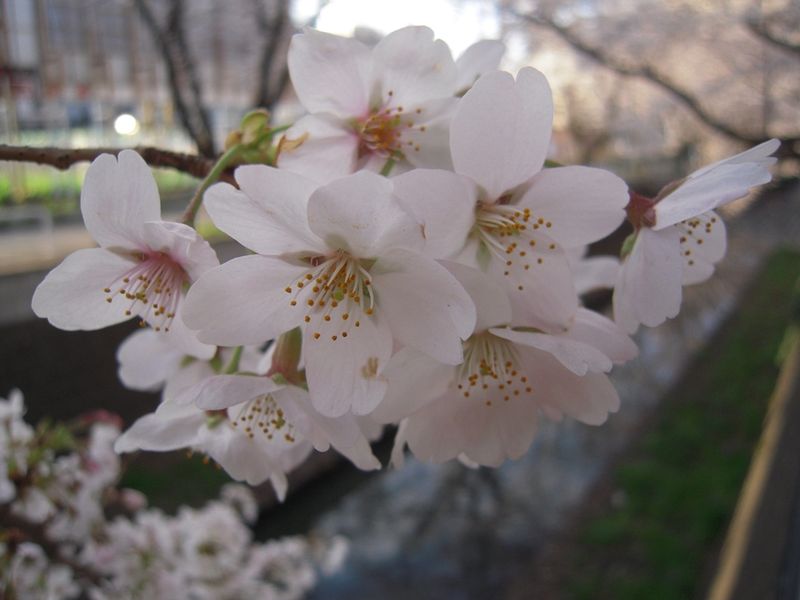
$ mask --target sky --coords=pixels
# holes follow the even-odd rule
[[[456,56],[474,42],[483,38],[497,38],[500,34],[500,23],[496,8],[493,3],[479,0],[332,0],[322,9],[316,26],[321,30],[341,35],[351,36],[357,26],[367,27],[384,34],[408,25],[425,25],[433,29],[437,37],[445,41]],[[319,0],[296,0],[294,7],[294,17],[299,22],[306,22],[318,11]]]

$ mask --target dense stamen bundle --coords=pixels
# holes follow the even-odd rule
[[[288,422],[283,410],[275,401],[271,395],[259,397],[244,404],[235,419],[231,419],[232,426],[243,431],[252,440],[256,433],[261,433],[269,440],[273,440],[277,435],[290,444],[295,441],[294,426]]]
[[[404,136],[405,131],[413,129],[419,132],[426,132],[426,126],[415,127],[415,123],[411,113],[405,112],[402,106],[393,107],[384,105],[383,107],[372,112],[356,124],[356,128],[359,138],[358,157],[364,157],[372,154],[385,158],[392,158],[399,159],[404,158],[404,151],[410,150],[419,151],[420,147],[418,143]],[[419,116],[422,112],[422,108],[417,108],[413,113]],[[389,96],[390,100],[392,96],[391,90]]]
[[[475,234],[495,259],[505,264],[503,275],[518,280],[534,267],[544,263],[546,253],[556,251],[558,246],[548,238],[537,235],[538,230],[546,231],[552,227],[552,222],[542,217],[535,217],[528,208],[520,209],[513,206],[494,204],[479,207],[476,213]],[[521,281],[517,281],[516,286],[517,291],[524,291],[526,285]]]
[[[151,322],[156,331],[168,331],[177,311],[183,287],[188,278],[183,268],[168,255],[161,252],[138,253],[133,257],[138,261],[134,266],[103,290],[108,303],[114,302],[117,297],[126,299],[125,316],[137,314],[145,321]]]
[[[512,343],[487,332],[472,335],[464,344],[464,361],[459,370],[457,387],[466,399],[474,396],[483,399],[485,406],[492,406],[494,402],[507,402],[524,394],[532,395],[533,389],[519,365],[519,359]]]
[[[361,315],[370,315],[374,312],[375,298],[370,275],[359,260],[342,251],[331,258],[312,259],[311,263],[316,267],[285,288],[285,292],[291,295],[290,305],[305,307],[307,311],[304,319],[305,323],[315,322],[321,328],[330,333],[331,340],[335,341],[340,338],[347,338],[351,327],[360,327],[361,323],[359,319]],[[313,334],[314,339],[319,339],[323,333],[318,331]],[[336,324],[341,323],[340,329]]]

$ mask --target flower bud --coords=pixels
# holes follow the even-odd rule
[[[272,356],[272,364],[269,373],[271,375],[281,374],[288,381],[293,382],[297,379],[302,347],[302,335],[299,328],[295,328],[290,331],[283,334],[278,338],[274,352]]]
[[[234,130],[229,133],[226,138],[224,144],[224,148],[226,151],[242,142],[242,133],[238,130]]]
[[[240,125],[241,139],[241,143],[248,145],[252,144],[257,141],[263,134],[267,132],[269,127],[270,113],[264,109],[257,109],[246,114],[241,121]]]

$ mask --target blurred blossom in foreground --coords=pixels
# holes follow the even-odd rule
[[[329,540],[298,536],[262,543],[254,542],[246,522],[253,522],[258,510],[251,492],[243,486],[231,484],[223,488],[220,499],[213,500],[200,509],[182,507],[174,517],[147,507],[140,493],[114,487],[120,476],[120,462],[112,446],[120,430],[107,422],[30,426],[23,420],[24,406],[20,391],[12,391],[9,400],[0,400],[0,511],[0,590],[3,598],[39,598],[57,600],[82,597],[93,598],[214,599],[263,598],[290,600],[303,597],[316,583],[320,573],[331,573],[340,567],[346,554],[346,541],[340,538]]]

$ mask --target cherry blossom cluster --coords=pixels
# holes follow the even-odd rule
[[[137,491],[115,487],[120,475],[120,461],[112,446],[120,431],[113,419],[101,414],[72,425],[42,424],[35,429],[23,420],[24,407],[21,393],[13,391],[8,400],[0,399],[0,556],[0,593],[3,598],[35,598],[59,600],[86,596],[93,599],[128,598],[271,598],[286,600],[303,597],[315,584],[320,573],[337,571],[346,553],[346,542],[341,537],[327,540],[295,536],[256,544],[248,526],[258,516],[255,500],[249,489],[235,483],[224,487],[220,497],[199,509],[183,507],[174,517],[146,507],[146,499]]]
[[[547,78],[530,66],[513,75],[497,69],[504,50],[500,42],[482,41],[457,58],[426,27],[409,27],[390,34],[371,48],[356,40],[308,30],[292,39],[288,60],[294,91],[308,114],[289,127],[271,128],[263,112],[245,119],[241,131],[230,137],[225,159],[238,158],[233,181],[204,187],[203,205],[214,225],[250,252],[220,265],[212,248],[189,224],[162,221],[157,188],[146,164],[132,150],[97,158],[87,173],[80,202],[84,221],[100,247],[74,253],[46,277],[33,296],[34,312],[63,329],[95,329],[136,317],[144,325],[119,349],[120,377],[129,388],[163,390],[161,404],[116,440],[116,451],[191,449],[205,453],[235,478],[255,485],[269,479],[281,499],[287,491],[287,474],[313,452],[333,448],[362,469],[380,468],[368,443],[387,425],[397,426],[394,457],[399,464],[406,445],[418,459],[495,466],[526,453],[542,418],[600,425],[621,403],[607,373],[638,354],[631,337],[640,324],[655,326],[679,312],[682,286],[707,280],[725,250],[725,229],[714,209],[769,181],[776,139],[692,174],[650,199],[633,193],[622,179],[603,169],[549,163],[554,106]],[[584,257],[588,245],[614,233],[627,218],[633,228],[620,257]],[[614,320],[582,306],[581,295],[597,288],[614,288]]]

